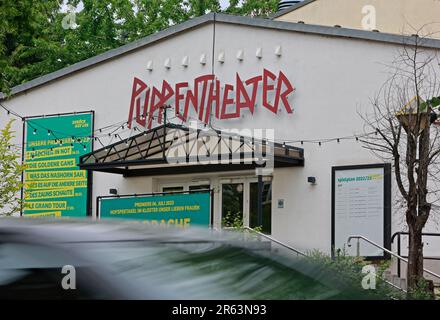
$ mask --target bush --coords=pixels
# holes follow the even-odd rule
[[[25,167],[24,165],[20,164],[20,157],[19,148],[12,143],[14,137],[14,133],[11,128],[14,120],[10,120],[0,132],[0,215],[11,215],[21,210],[22,206],[22,201],[19,193],[22,186],[21,179],[21,175]]]
[[[408,298],[412,300],[434,300],[435,296],[433,292],[433,285],[432,281],[429,281],[425,279],[420,279],[422,280],[419,280],[416,288],[414,289],[409,290],[408,294]]]
[[[331,271],[334,276],[336,281],[345,283],[357,289],[368,291],[365,295],[372,299],[405,299],[405,293],[392,286],[383,279],[383,274],[385,270],[389,268],[389,261],[381,261],[378,265],[374,265],[376,272],[376,289],[372,290],[367,290],[362,287],[362,281],[366,275],[362,271],[363,267],[372,264],[361,257],[348,256],[344,250],[338,250],[333,258],[317,250],[309,252],[307,259],[311,260],[314,263],[318,264]]]

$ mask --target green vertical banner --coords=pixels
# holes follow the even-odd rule
[[[24,184],[23,188],[24,206],[23,215],[30,217],[48,216],[53,217],[85,217],[87,213],[88,183],[87,171],[78,169],[79,157],[92,151],[93,119],[92,113],[81,113],[77,114],[28,118],[25,122],[25,137],[24,158],[26,165],[26,169],[24,173]]]
[[[141,220],[152,224],[163,225],[186,226],[198,225],[201,226],[209,226],[210,222],[211,202],[210,192],[198,192],[194,193],[166,194],[142,196],[118,197],[100,198],[99,218],[103,219],[107,218],[120,219],[130,219]]]

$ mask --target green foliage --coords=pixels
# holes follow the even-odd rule
[[[238,230],[242,230],[244,229],[243,225],[243,221],[242,217],[241,212],[236,212],[234,213],[230,211],[228,211],[224,218],[223,216],[222,223],[222,227],[233,228]],[[262,226],[258,226],[253,228],[252,229],[257,232],[262,232]]]
[[[425,112],[428,110],[428,106],[432,109],[434,110],[439,108],[440,104],[440,97],[434,97],[430,99],[421,103],[420,106],[420,112]]]
[[[435,299],[433,292],[430,288],[430,282],[425,279],[422,279],[417,282],[417,284],[416,288],[408,290],[408,298],[414,300],[431,300]]]
[[[75,13],[75,20],[76,28],[63,28],[63,20],[69,14],[62,11],[61,1],[55,0],[36,1],[30,0],[11,1],[7,0],[0,0],[0,92],[8,94],[12,87],[78,62],[149,35],[173,25],[181,23],[191,18],[211,12],[221,12],[219,0],[109,0],[105,1],[93,0],[68,0],[67,4],[83,10]],[[229,5],[225,12],[233,14],[257,16],[267,16],[276,11],[277,0],[246,0],[240,5],[238,0],[231,0]]]
[[[328,270],[333,271],[335,281],[342,281],[347,283],[359,290],[363,290],[373,299],[405,299],[405,294],[401,291],[396,289],[383,280],[383,274],[385,270],[389,268],[389,261],[383,261],[376,265],[376,290],[365,290],[362,287],[362,281],[365,275],[362,271],[363,267],[371,263],[366,261],[361,257],[348,256],[345,250],[337,250],[333,258],[317,250],[315,250],[308,253],[308,259]]]
[[[391,260],[381,260],[377,265],[377,275],[382,278],[386,270],[390,269],[391,265]]]
[[[0,215],[12,215],[12,214],[20,211],[22,203],[19,193],[22,187],[21,176],[25,166],[20,164],[20,156],[16,146],[12,145],[12,141],[14,138],[14,133],[11,128],[14,120],[10,120],[7,124],[0,132]]]
[[[255,17],[267,17],[276,12],[278,0],[243,0],[241,7],[239,4],[240,0],[230,0],[230,6],[224,11],[227,13],[241,15],[247,15]]]
[[[251,229],[255,230],[254,231],[262,233],[263,231],[263,227],[262,226],[258,226]]]
[[[25,0],[15,1],[0,0],[0,65],[1,67],[0,90],[8,92],[9,87],[22,83],[42,74],[56,70],[56,66],[51,65],[54,56],[56,56],[59,49],[52,33],[52,24],[60,8],[59,2],[54,0],[40,1]]]
[[[225,227],[229,227],[238,229],[242,229],[243,227],[243,221],[241,213],[238,211],[228,211],[222,220],[222,226]]]
[[[435,109],[439,107],[440,105],[440,97],[433,97],[432,99],[427,102],[430,104],[431,108]]]

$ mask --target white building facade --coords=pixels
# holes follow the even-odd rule
[[[175,92],[176,84],[188,82],[179,91],[182,95],[180,108],[184,107],[186,90],[194,90],[194,79],[203,75],[213,75],[220,83],[221,100],[230,99],[225,104],[225,115],[241,111],[232,118],[217,116],[213,108],[207,118],[208,126],[217,129],[273,129],[274,141],[301,149],[303,160],[294,166],[278,167],[262,178],[271,189],[271,201],[269,205],[271,220],[269,233],[275,238],[302,250],[316,249],[330,253],[332,241],[332,167],[380,164],[384,163],[366,150],[356,138],[363,135],[363,121],[358,113],[370,109],[370,99],[374,97],[388,77],[386,64],[391,63],[401,49],[402,36],[333,27],[325,27],[215,14],[209,14],[170,28],[143,39],[14,88],[12,96],[1,103],[21,116],[37,116],[94,110],[94,129],[120,125],[128,119],[135,77],[151,87],[162,88],[164,79]],[[109,195],[109,189],[116,189],[119,194],[137,194],[189,190],[198,186],[213,189],[213,225],[220,228],[224,203],[221,192],[225,188],[232,188],[242,194],[237,196],[245,225],[249,224],[255,205],[256,171],[252,169],[174,174],[170,166],[167,174],[127,177],[121,174],[94,171],[91,201],[92,209],[91,215],[96,218],[96,197]],[[237,74],[242,82],[261,75],[255,86],[254,112],[246,105],[236,108]],[[199,117],[191,106],[184,122],[175,113],[177,92],[166,102],[172,107],[167,110],[169,122],[190,126],[189,122]],[[134,135],[135,120],[131,129],[126,126],[117,130],[119,137],[101,135],[100,143],[94,140],[94,150]],[[393,207],[392,214],[392,233],[404,230],[404,217]],[[23,123],[17,120],[13,125],[16,132],[16,144],[21,144]],[[429,40],[427,50],[437,51],[440,47],[440,40]],[[430,220],[426,231],[439,232],[437,225]],[[157,112],[152,121],[151,128],[160,125]],[[246,90],[251,100],[253,85],[249,81]],[[392,204],[398,189],[391,186]],[[0,125],[4,126],[8,118],[2,115]],[[278,101],[278,110],[269,110]],[[315,177],[315,183],[310,183],[308,177]]]

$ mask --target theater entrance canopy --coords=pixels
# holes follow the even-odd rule
[[[304,162],[303,149],[273,142],[273,137],[268,130],[243,130],[239,132],[231,130],[199,129],[171,123],[162,125],[99,149],[81,157],[79,165],[81,169],[119,174],[126,176],[148,176],[193,173],[246,170],[259,168],[264,172],[279,167],[286,167],[303,166]]]

